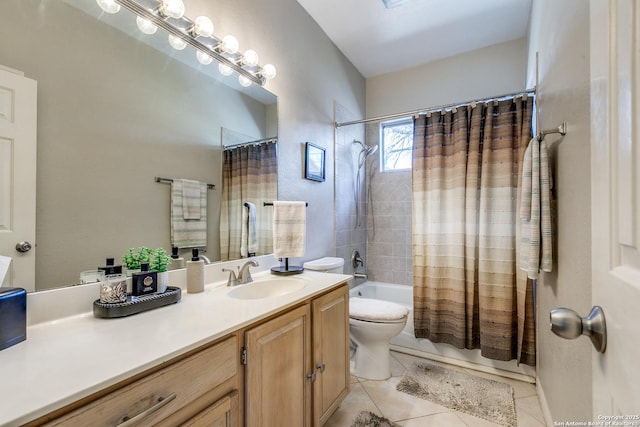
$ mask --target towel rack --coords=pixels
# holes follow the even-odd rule
[[[544,129],[539,132],[537,136],[538,141],[542,141],[546,135],[553,134],[557,134],[566,135],[567,131],[567,123],[566,121],[556,128],[548,129]]]
[[[263,206],[272,206],[275,205],[271,202],[263,202]],[[308,202],[306,202],[305,205],[306,206],[308,207]]]
[[[174,182],[174,180],[170,178],[156,177],[153,179],[158,183],[162,183],[169,184]],[[211,189],[215,189],[215,185],[213,184],[206,184],[208,189],[213,190]]]

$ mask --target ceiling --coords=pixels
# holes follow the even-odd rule
[[[382,0],[296,0],[301,4],[365,78],[371,77],[408,68],[457,54],[520,38],[526,35],[532,0],[386,0],[394,7],[386,8]]]

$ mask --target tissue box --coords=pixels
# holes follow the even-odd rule
[[[26,293],[25,289],[19,288],[6,288],[0,287],[0,351],[14,345],[26,339]]]

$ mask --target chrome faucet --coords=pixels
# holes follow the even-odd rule
[[[241,284],[240,283],[233,269],[230,269],[222,268],[223,273],[224,272],[230,272],[229,277],[227,282],[227,286],[235,286],[239,284]]]
[[[238,274],[239,278],[240,284],[244,284],[252,282],[253,280],[250,273],[250,267],[258,267],[259,265],[258,261],[253,260],[249,260],[241,267]]]
[[[229,277],[227,282],[227,286],[234,286],[242,284],[246,284],[252,282],[253,280],[250,273],[250,267],[258,267],[259,263],[254,260],[248,260],[242,267],[238,267],[238,272],[237,276],[233,269],[229,269],[223,268],[222,271],[225,272],[229,272]]]
[[[211,264],[211,262],[209,258],[204,255],[202,255],[202,254],[198,256],[202,259],[203,259],[203,260],[207,265]]]

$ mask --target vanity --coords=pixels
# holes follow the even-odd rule
[[[118,319],[95,319],[87,305],[86,312],[28,326],[26,341],[0,352],[0,366],[6,367],[0,386],[0,426],[84,426],[175,425],[196,426],[320,426],[337,408],[349,390],[348,275],[305,272],[292,278],[279,276],[264,271],[254,274],[254,283],[227,288],[225,279],[210,283],[201,294],[183,293],[182,300],[176,304]],[[206,266],[217,273],[220,264]],[[263,291],[270,286],[279,291]],[[273,286],[277,281],[290,284]]]

